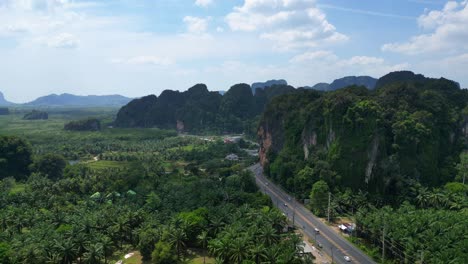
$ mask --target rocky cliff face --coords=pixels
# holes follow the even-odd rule
[[[259,125],[258,134],[260,147],[259,156],[266,172],[276,180],[283,183],[287,186],[289,178],[293,177],[306,165],[318,171],[328,166],[327,173],[320,174],[325,180],[356,189],[363,189],[372,192],[394,193],[404,178],[410,178],[426,184],[435,186],[451,179],[454,165],[446,161],[457,159],[468,134],[468,114],[461,113],[468,103],[468,92],[460,89],[456,83],[445,79],[430,79],[406,72],[398,72],[384,77],[380,83],[384,83],[377,91],[370,91],[362,87],[351,87],[328,93],[322,93],[310,90],[297,92],[275,98],[266,108]],[[400,76],[404,79],[393,84],[391,80],[399,80]],[[408,76],[416,76],[408,81]]]

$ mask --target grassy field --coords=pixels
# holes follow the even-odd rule
[[[63,155],[67,160],[80,160],[82,161],[91,160],[98,154],[114,151],[118,153],[133,152],[142,151],[146,153],[152,153],[157,146],[157,142],[164,138],[177,136],[176,132],[172,131],[148,128],[144,129],[136,128],[127,129],[121,128],[112,128],[111,123],[118,109],[100,109],[96,110],[90,109],[82,110],[66,109],[54,109],[53,112],[49,112],[49,120],[22,120],[25,111],[15,110],[11,115],[0,116],[0,135],[12,135],[21,137],[26,139],[31,143],[34,154],[51,153],[55,153]],[[88,131],[64,131],[64,125],[69,121],[89,117],[99,118],[101,121],[101,131],[94,132]],[[92,165],[97,168],[104,166],[104,163],[98,163]],[[115,167],[120,165],[110,163],[106,164]]]
[[[116,168],[122,168],[129,167],[131,164],[131,162],[119,161],[105,161],[99,160],[101,161],[94,161],[87,163],[90,168],[92,169],[101,170],[99,169]]]
[[[188,251],[192,253],[188,255],[183,263],[192,264],[202,264],[204,263],[209,264],[213,264],[215,263],[215,259],[206,255],[203,251],[191,249],[192,250]],[[152,262],[143,261],[141,255],[139,251],[134,251],[131,253],[135,254],[131,257],[126,259],[125,260],[124,255],[119,257],[120,258],[113,258],[111,262],[109,263],[114,263],[118,261],[118,260],[122,260],[124,264],[149,264]],[[204,255],[205,257],[205,263],[204,260]]]

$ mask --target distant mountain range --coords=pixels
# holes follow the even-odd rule
[[[331,84],[325,83],[318,83],[311,87],[307,87],[307,88],[312,89],[323,91],[332,91],[340,89],[351,85],[364,86],[368,89],[372,90],[376,87],[377,79],[369,76],[348,76],[338,79],[334,80]]]
[[[40,97],[33,101],[23,105],[30,106],[83,106],[122,106],[126,104],[132,100],[132,98],[128,98],[120,95],[104,95],[100,96],[96,95],[81,96],[64,93],[59,95],[55,94]]]
[[[22,104],[18,104],[12,103],[6,100],[0,91],[0,106],[14,106],[12,105],[21,106],[50,106],[54,107],[63,106],[86,107],[107,106],[115,106],[119,107],[125,105],[133,99],[129,98],[119,95],[94,95],[82,96],[64,93],[59,95],[53,94],[37,98],[36,100],[26,103]]]
[[[5,99],[3,94],[4,93],[0,92],[0,106],[7,106],[12,105],[14,104],[10,102]]]
[[[340,89],[351,85],[364,86],[370,90],[375,89],[377,81],[377,79],[369,76],[349,76],[341,78],[335,80],[331,83],[323,83],[325,82],[318,83],[311,87],[307,86],[302,88],[308,89],[312,89],[322,91],[332,91]],[[258,89],[265,89],[266,87],[277,86],[284,86],[288,85],[287,81],[282,79],[277,80],[269,80],[265,82],[256,82],[251,85],[252,92],[255,96],[255,91]]]
[[[284,86],[288,85],[287,81],[282,79],[278,79],[280,80],[269,80],[265,82],[256,82],[251,85],[252,92],[255,96],[256,90],[257,89],[265,89],[266,87],[270,87],[276,85],[284,85]]]

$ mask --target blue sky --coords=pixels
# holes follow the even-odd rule
[[[206,83],[210,90],[226,90],[233,84],[243,82],[247,83],[283,78],[295,86],[313,85],[318,82],[328,82],[347,75],[369,75],[379,77],[394,70],[411,70],[432,77],[446,77],[460,82],[463,87],[468,86],[468,1],[421,0],[117,0],[0,0],[0,89],[10,101],[25,102],[50,93],[99,94],[119,94],[134,97],[150,94],[159,95],[164,89],[185,90],[197,83]]]

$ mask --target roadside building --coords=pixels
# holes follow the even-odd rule
[[[239,159],[238,155],[232,153],[228,155],[224,158],[227,160],[234,161],[238,161]]]

